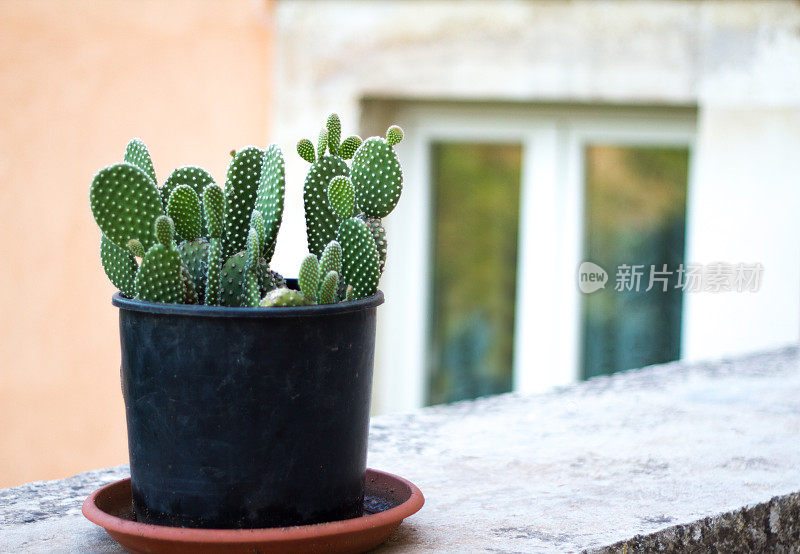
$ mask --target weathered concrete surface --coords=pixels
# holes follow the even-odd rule
[[[626,552],[674,552],[678,551],[705,552],[800,552],[800,492],[773,498],[767,502],[682,525],[678,525],[646,536],[639,536],[593,551],[599,554]]]
[[[372,423],[369,466],[403,475],[419,485],[428,499],[423,511],[408,519],[380,551],[513,552],[604,550],[610,551],[699,549],[799,551],[800,541],[800,483],[800,349],[793,347],[738,359],[695,365],[669,364],[595,380],[544,395],[520,396],[512,394],[427,409],[414,414],[376,417]],[[80,503],[95,487],[125,475],[125,466],[78,475],[62,481],[35,483],[0,491],[0,551],[59,552],[118,552],[116,545],[103,532],[80,516]]]

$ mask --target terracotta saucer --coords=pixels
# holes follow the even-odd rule
[[[199,529],[172,527],[138,523],[132,514],[130,478],[121,480],[98,489],[85,500],[82,510],[86,518],[105,529],[127,551],[137,553],[208,552],[288,553],[301,552],[330,553],[351,553],[364,552],[381,544],[399,526],[403,519],[417,512],[424,505],[424,498],[420,490],[412,483],[400,477],[384,472],[368,469],[366,476],[366,494],[363,517],[313,525],[276,528],[252,529]]]

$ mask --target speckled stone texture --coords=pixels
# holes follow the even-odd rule
[[[736,359],[696,364],[674,363],[600,378],[542,395],[526,396],[511,394],[372,419],[369,465],[407,477],[423,489],[427,502],[422,511],[408,519],[379,551],[493,552],[586,551],[594,552],[751,551],[800,552],[800,435],[800,351],[796,346]],[[126,466],[85,473],[62,481],[40,482],[0,491],[0,552],[120,552],[113,541],[79,514],[81,502],[94,488],[125,476]]]

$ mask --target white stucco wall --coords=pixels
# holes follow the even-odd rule
[[[325,116],[334,110],[341,115],[346,133],[356,131],[363,98],[470,100],[531,103],[632,104],[697,106],[697,137],[692,161],[693,183],[688,205],[687,262],[761,262],[764,266],[763,285],[758,294],[686,294],[683,352],[685,358],[713,357],[797,340],[800,335],[800,182],[800,5],[794,2],[644,2],[410,1],[348,2],[326,1],[276,2],[277,19],[273,139],[291,145],[301,136],[315,137]],[[277,267],[296,267],[305,252],[302,207],[302,183],[306,164],[288,152],[287,215],[276,255]]]

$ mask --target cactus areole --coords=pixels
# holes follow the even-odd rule
[[[249,146],[232,151],[223,187],[202,167],[178,167],[161,182],[145,142],[134,138],[125,149],[122,160],[98,171],[90,186],[90,207],[100,230],[100,257],[103,269],[118,290],[112,303],[119,308],[122,355],[121,377],[128,429],[133,508],[138,521],[162,525],[207,528],[256,528],[319,523],[361,516],[364,505],[364,484],[377,311],[384,298],[377,285],[386,263],[387,240],[382,221],[397,204],[402,188],[402,171],[394,149],[403,136],[398,126],[390,126],[385,138],[344,135],[338,114],[328,116],[316,143],[304,137],[296,144],[299,157],[310,165],[303,186],[308,251],[294,253],[297,279],[286,279],[272,266],[284,210],[286,172],[281,148]],[[275,259],[292,255],[279,249]]]

